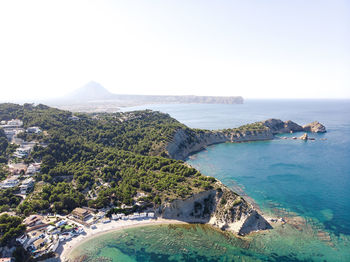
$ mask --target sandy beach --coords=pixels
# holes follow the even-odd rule
[[[56,251],[59,255],[59,259],[55,261],[69,261],[69,253],[73,250],[78,246],[91,239],[97,236],[114,231],[135,227],[142,226],[152,225],[169,224],[186,224],[186,222],[176,220],[157,218],[159,219],[137,220],[125,220],[127,221],[122,220],[112,221],[109,223],[104,224],[102,223],[95,224],[97,228],[93,229],[84,227],[85,233],[73,238],[69,241],[66,241],[61,244]]]

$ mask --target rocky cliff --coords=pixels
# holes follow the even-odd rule
[[[217,181],[215,189],[204,191],[184,200],[179,199],[164,204],[159,207],[157,211],[157,215],[164,218],[181,220],[186,222],[197,223],[207,223],[224,230],[228,230],[240,235],[245,235],[251,232],[273,228],[262,215],[241,197]],[[268,119],[268,120],[247,125],[237,128],[218,131],[198,130],[183,128],[177,130],[170,141],[165,148],[169,157],[176,159],[186,159],[190,154],[201,150],[210,145],[219,143],[230,142],[239,142],[269,140],[273,139],[275,134],[304,131],[309,132],[326,132],[325,127],[317,121],[303,127],[292,121],[288,121],[284,122],[278,119]]]
[[[248,130],[243,132],[231,131],[195,131],[187,129],[179,129],[174,135],[172,140],[166,147],[169,157],[176,159],[180,159],[184,160],[191,154],[199,151],[210,145],[219,143],[230,142],[239,142],[254,141],[269,140],[273,138],[272,132],[268,129],[259,131],[250,131]]]
[[[317,133],[325,133],[326,131],[326,130],[325,126],[320,123],[316,121],[315,121],[311,123],[303,126],[303,131]]]
[[[167,151],[169,158],[184,160],[191,154],[199,151],[210,145],[219,143],[230,142],[239,142],[256,141],[269,140],[273,139],[275,134],[306,131],[304,132],[326,132],[326,128],[318,122],[314,122],[305,126],[301,126],[292,121],[284,121],[277,119],[269,119],[264,121],[255,123],[250,125],[243,126],[239,128],[216,131],[202,130],[184,129],[180,129],[176,131],[171,141],[167,144],[165,150]]]
[[[216,187],[218,188],[202,192],[184,200],[176,200],[170,203],[164,204],[158,208],[157,213],[158,216],[169,219],[174,219],[192,223],[206,223],[223,230],[227,230],[240,235],[245,235],[255,231],[270,229],[273,227],[245,200],[218,182]]]
[[[326,132],[326,127],[317,121],[315,121],[309,124],[302,126],[301,126],[294,122],[290,120],[283,122],[282,120],[276,119],[267,119],[269,120],[262,121],[262,124],[270,129],[273,134],[285,133],[296,132],[301,132],[301,131],[317,133],[322,133]]]

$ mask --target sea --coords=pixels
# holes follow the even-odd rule
[[[106,234],[95,238],[77,247],[71,254],[71,258],[82,258],[86,261],[274,261],[350,261],[350,100],[246,100],[244,104],[229,105],[217,104],[167,104],[140,106],[122,109],[126,111],[149,109],[165,112],[191,128],[199,128],[212,130],[237,127],[244,124],[274,118],[285,120],[291,120],[302,125],[318,120],[327,127],[327,134],[308,134],[316,140],[305,141],[291,139],[292,136],[300,136],[304,133],[285,134],[279,135],[275,140],[243,143],[228,143],[213,145],[189,157],[186,162],[206,175],[215,177],[259,208],[263,214],[283,218],[287,223],[283,225],[271,223],[274,229],[239,238],[206,225],[161,225],[132,228]]]

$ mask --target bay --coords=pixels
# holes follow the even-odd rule
[[[324,134],[311,134],[316,140],[310,141],[275,139],[271,141],[240,143],[229,143],[214,145],[190,157],[186,162],[199,169],[203,174],[216,177],[226,185],[239,192],[259,205],[263,213],[285,217],[288,223],[283,227],[278,227],[273,230],[248,237],[242,240],[229,237],[220,237],[221,233],[209,228],[203,229],[194,227],[189,230],[173,226],[182,232],[179,236],[172,234],[168,226],[153,226],[142,228],[146,232],[149,239],[135,229],[128,229],[125,233],[134,237],[132,242],[119,241],[117,246],[113,241],[109,242],[119,232],[111,233],[105,242],[94,238],[94,243],[100,245],[99,252],[113,261],[123,261],[127,257],[135,261],[350,261],[350,104],[349,100],[248,100],[242,105],[173,104],[169,105],[151,105],[123,109],[128,110],[151,109],[167,113],[192,128],[216,129],[229,128],[252,122],[273,118],[292,120],[300,124],[304,124],[317,120],[325,125],[328,132]],[[188,253],[184,252],[168,253],[168,242],[164,240],[168,235],[168,241],[176,241],[176,250],[192,250]],[[212,238],[217,245],[226,247],[226,251],[217,252],[210,245]],[[198,242],[208,243],[207,251],[203,252]],[[97,259],[98,254],[92,252],[89,257]],[[154,238],[164,239],[154,243]],[[153,245],[151,250],[145,247]],[[298,136],[302,134],[292,134]]]

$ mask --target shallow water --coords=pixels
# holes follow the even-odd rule
[[[301,124],[317,120],[324,124],[329,132],[325,134],[313,134],[317,141],[309,141],[276,139],[272,141],[232,144],[228,143],[211,146],[204,151],[192,156],[187,162],[200,170],[203,174],[214,176],[230,187],[253,198],[265,213],[270,213],[285,218],[289,222],[283,227],[278,227],[271,231],[241,239],[230,237],[208,227],[194,226],[189,229],[177,226],[155,226],[132,229],[95,239],[89,247],[96,251],[90,253],[91,258],[102,256],[112,259],[107,261],[157,261],[350,261],[350,123],[350,102],[345,100],[331,101],[321,100],[313,101],[273,100],[271,101],[248,101],[242,105],[157,105],[133,108],[138,109],[148,108],[165,112],[191,127],[213,129],[236,127],[242,124],[272,118],[290,119]],[[123,237],[119,234],[128,234]]]
[[[129,229],[106,234],[83,244],[72,253],[76,260],[82,259],[85,261],[100,261],[104,259],[107,261],[285,261],[286,258],[294,258],[291,256],[267,255],[260,252],[261,247],[257,247],[254,241],[248,238],[244,239],[236,238],[229,234],[224,233],[205,225],[158,225]]]

